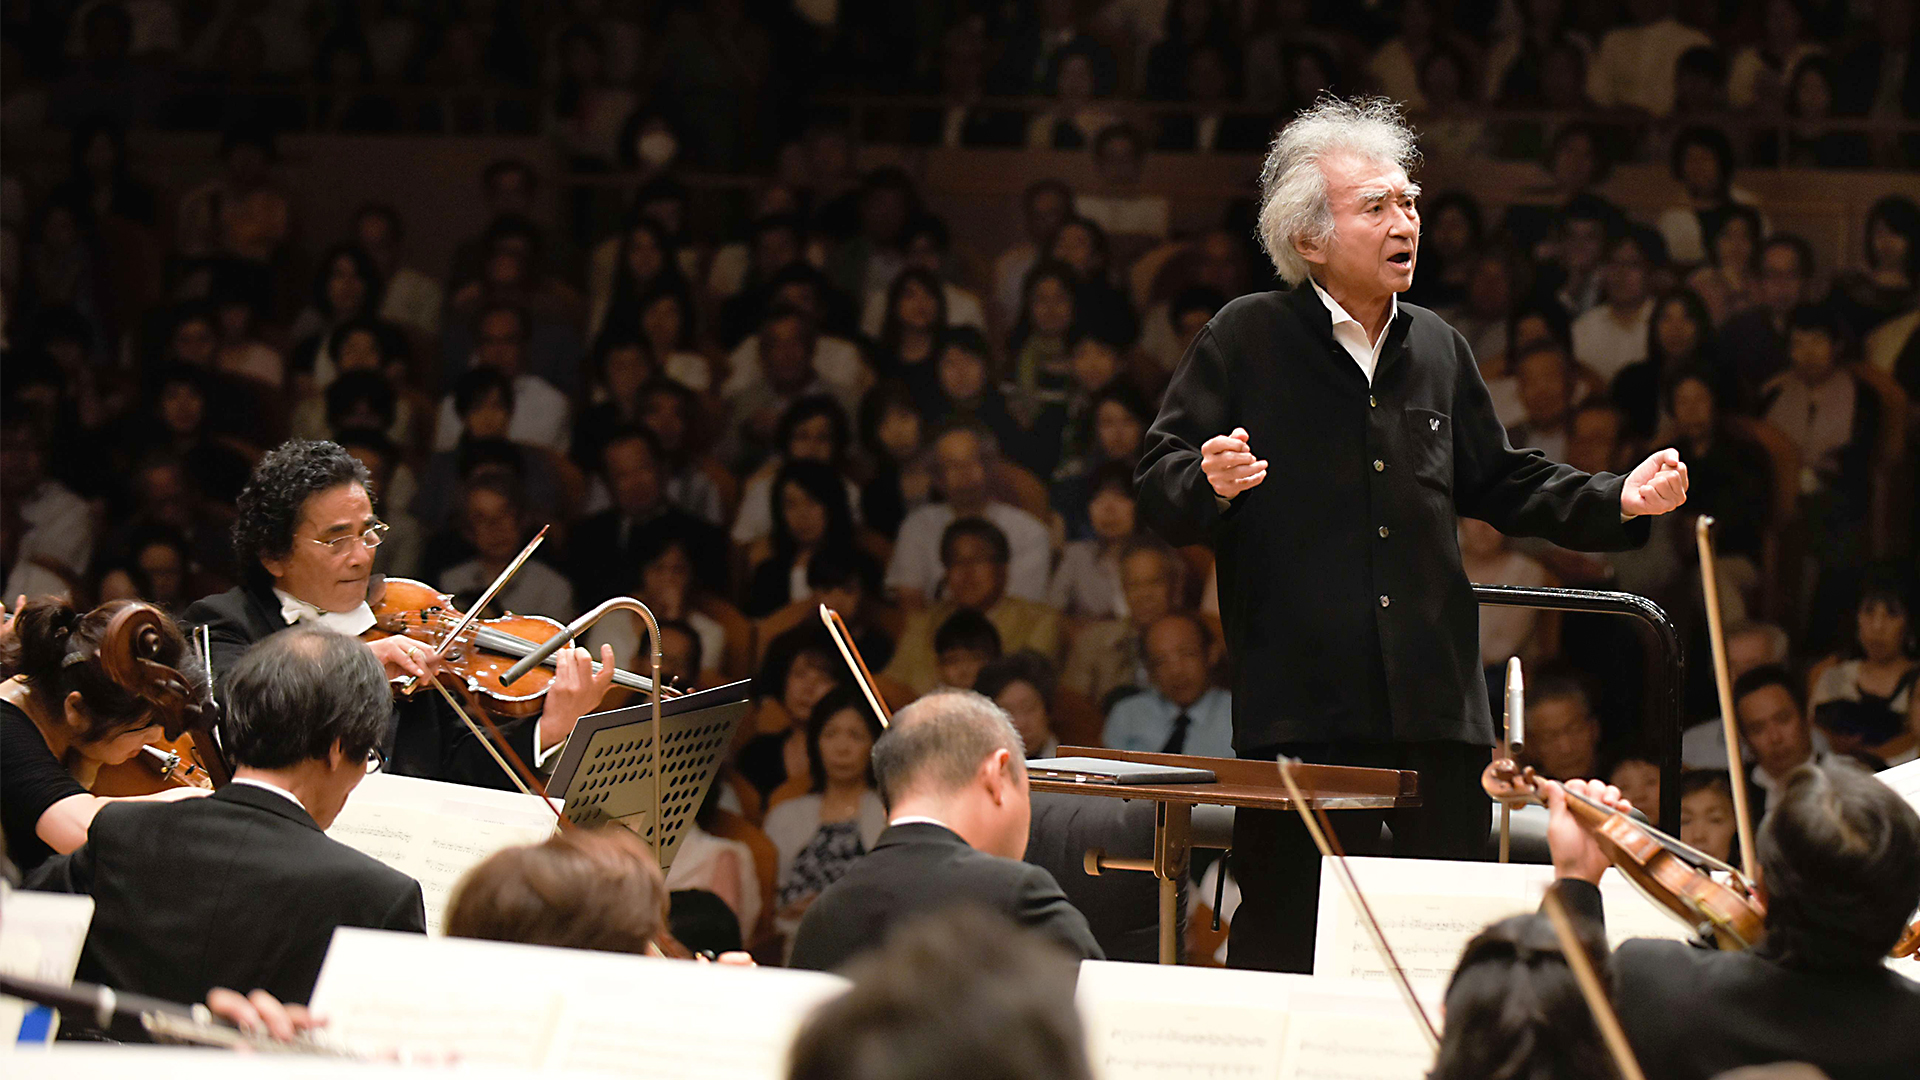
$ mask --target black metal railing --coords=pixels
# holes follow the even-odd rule
[[[1660,820],[1671,824],[1679,821],[1681,742],[1684,721],[1685,657],[1678,631],[1665,611],[1653,601],[1635,594],[1614,591],[1473,584],[1476,602],[1487,605],[1618,615],[1633,618],[1640,627],[1648,661],[1645,719],[1662,775]]]

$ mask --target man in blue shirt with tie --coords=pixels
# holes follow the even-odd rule
[[[1154,622],[1144,637],[1144,657],[1154,689],[1128,697],[1113,705],[1102,737],[1106,746],[1118,749],[1232,758],[1232,698],[1228,690],[1212,685],[1211,673],[1216,645],[1213,632],[1203,619],[1192,612],[1173,612]]]

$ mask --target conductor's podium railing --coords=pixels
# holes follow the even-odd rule
[[[1478,604],[1624,616],[1636,621],[1648,661],[1644,718],[1662,776],[1660,821],[1679,821],[1681,750],[1685,677],[1684,652],[1677,630],[1664,609],[1645,597],[1625,592],[1596,590],[1473,584],[1473,593]]]

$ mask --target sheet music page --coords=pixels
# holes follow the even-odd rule
[[[1890,787],[1897,793],[1911,806],[1920,812],[1920,758],[1873,774],[1875,778]]]
[[[428,934],[436,935],[453,887],[466,870],[502,848],[541,842],[554,832],[555,818],[536,798],[518,793],[378,773],[368,776],[355,790],[326,834],[416,879],[422,886]]]
[[[1284,1065],[1280,1080],[1424,1080],[1435,1060],[1418,1028],[1396,997],[1390,1013],[1295,1013],[1288,1028],[1283,1055]]]
[[[72,981],[95,908],[91,897],[15,890],[0,884],[0,971],[18,977],[65,985]],[[0,1050],[12,1046],[20,1035],[22,1024],[30,1008],[27,1002],[0,995]]]
[[[1443,989],[1466,943],[1493,921],[1535,911],[1554,876],[1548,865],[1353,857],[1346,860],[1400,963],[1416,987]],[[1368,932],[1339,883],[1334,869],[1323,862],[1314,970],[1316,976],[1388,981],[1389,975]],[[1609,870],[1600,883],[1610,945],[1630,937],[1684,938],[1686,929],[1636,891],[1617,871]]]
[[[815,1007],[845,990],[847,984],[840,977],[780,969],[754,969],[637,957],[647,965],[643,977],[616,993],[571,994],[548,1066],[568,1075],[582,1071],[645,1076],[653,1080],[768,1080],[785,1076],[788,1050],[801,1025]]]
[[[0,968],[18,977],[63,984],[71,983],[96,906],[90,896],[22,891],[0,887]]]
[[[59,1043],[45,1050],[23,1051],[9,1058],[0,1051],[0,1073],[37,1077],[58,1077],[62,1080],[217,1080],[355,1080],[415,1080],[423,1076],[441,1076],[463,1080],[529,1080],[527,1071],[462,1062],[454,1070],[299,1055],[262,1056],[221,1050],[176,1047]]]
[[[1088,1034],[1090,1059],[1097,1080],[1199,1080],[1260,1077],[1275,1080],[1420,1080],[1431,1066],[1432,1056],[1397,990],[1382,984],[1290,974],[1091,961],[1083,962],[1076,998]],[[1428,1014],[1437,1016],[1437,993],[1427,1002]]]
[[[698,1080],[780,1080],[791,1036],[814,1007],[846,989],[845,979],[818,973],[699,964],[629,955],[342,928],[336,932],[312,1000],[336,1036],[353,1045],[404,1046],[428,1052],[455,1052],[463,1063],[511,1064],[561,1075],[581,1074]]]

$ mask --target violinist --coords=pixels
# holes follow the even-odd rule
[[[98,769],[126,761],[163,735],[163,720],[140,686],[124,684],[109,675],[99,655],[113,617],[139,604],[115,600],[83,614],[61,600],[45,598],[25,604],[12,621],[11,632],[0,638],[0,825],[4,828],[8,856],[25,873],[54,855],[70,852],[86,841],[92,820],[110,800],[89,793]],[[177,627],[162,617],[158,642],[149,659],[176,670],[187,687],[204,686],[204,678]],[[138,799],[164,801],[206,794],[201,788],[177,787]]]
[[[1626,1033],[1649,1080],[1703,1080],[1739,1066],[1785,1061],[1809,1061],[1837,1080],[1908,1076],[1920,1058],[1920,986],[1882,965],[1920,903],[1920,816],[1893,791],[1848,760],[1803,765],[1782,778],[1756,840],[1760,894],[1765,902],[1765,939],[1750,951],[1715,951],[1666,940],[1629,939],[1612,956],[1615,1001]],[[1549,840],[1560,898],[1573,913],[1603,923],[1598,882],[1609,861],[1584,825],[1568,810],[1567,794],[1549,787]],[[1565,789],[1618,808],[1627,805],[1616,789],[1590,781],[1571,781]]]
[[[210,627],[214,673],[221,679],[250,644],[295,625],[316,627],[359,637],[376,624],[369,602],[374,556],[386,527],[375,515],[365,466],[333,442],[290,440],[260,460],[240,497],[233,531],[235,555],[247,569],[244,584],[193,604],[185,620]],[[390,772],[504,788],[511,782],[472,733],[425,687],[395,705],[395,723],[382,746],[390,750]],[[602,649],[606,666],[594,677],[585,649],[567,649],[556,655],[557,672],[538,719],[503,725],[510,749],[539,769],[560,749],[579,717],[596,705],[613,679],[612,651]],[[426,678],[442,669],[431,645],[397,634],[368,642],[390,679]]]

